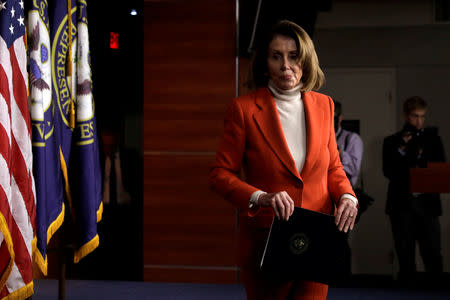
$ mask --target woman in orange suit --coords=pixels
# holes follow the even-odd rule
[[[346,232],[353,229],[357,208],[357,200],[340,162],[334,131],[334,108],[332,98],[313,91],[320,88],[324,80],[312,41],[305,31],[293,22],[281,21],[275,25],[263,47],[257,51],[252,66],[253,80],[258,89],[251,93],[233,100],[229,106],[224,123],[224,130],[210,175],[210,182],[213,187],[240,210],[238,253],[238,264],[241,268],[248,300],[277,299],[326,299],[328,286],[322,283],[307,281],[279,281],[267,277],[259,270],[259,264],[273,216],[287,221],[296,206],[328,214],[335,214],[335,222],[339,229]],[[238,177],[242,168],[246,180]]]

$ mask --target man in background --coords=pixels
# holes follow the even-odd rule
[[[442,213],[439,194],[422,194],[410,192],[409,177],[409,168],[422,168],[427,167],[428,162],[443,162],[445,158],[443,146],[436,129],[424,128],[424,123],[427,110],[427,103],[421,97],[409,97],[404,103],[403,109],[405,122],[402,130],[386,138],[383,145],[383,173],[389,180],[386,208],[386,212],[390,218],[397,257],[399,264],[399,279],[407,284],[414,284],[416,277],[415,250],[416,241],[418,241],[421,256],[426,270],[429,274],[440,275],[443,270],[439,217]]]
[[[360,171],[363,152],[363,143],[360,137],[357,133],[343,129],[342,124],[343,117],[342,110],[342,105],[339,101],[334,101],[335,108],[334,115],[334,128],[341,162],[344,168],[345,173],[354,189],[357,182]],[[359,222],[361,213],[367,209],[366,205],[361,203],[359,195],[357,193],[358,205],[359,207],[355,222]],[[348,269],[348,274],[351,274],[351,260],[349,260],[347,265]]]
[[[356,185],[360,171],[362,158],[363,154],[363,143],[360,137],[357,133],[353,132],[343,129],[341,125],[343,120],[342,111],[342,106],[340,102],[335,101],[335,120],[334,120],[337,143],[341,161],[345,172],[351,183],[354,188]]]

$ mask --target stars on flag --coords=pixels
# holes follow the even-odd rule
[[[0,0],[0,10],[1,12],[4,8],[6,11],[6,2],[7,1],[3,2]]]
[[[21,15],[17,20],[21,26],[24,26],[24,19]]]
[[[18,26],[25,26],[24,22],[25,20],[21,13],[23,13],[23,10],[24,4],[22,0],[20,2],[16,2],[16,5],[19,4],[20,6],[19,11],[16,11],[14,7],[15,5],[13,4],[10,9],[6,7],[8,1],[4,1],[0,0],[0,12],[9,10],[10,16],[10,25],[8,28],[10,32],[11,35],[14,35],[17,24],[14,24],[14,20],[18,22]],[[18,16],[17,17],[16,12],[18,12]],[[18,8],[17,5],[16,8]]]

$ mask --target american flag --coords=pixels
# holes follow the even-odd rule
[[[35,194],[32,167],[31,127],[27,96],[27,66],[25,34],[24,5],[23,1],[11,0],[0,0],[0,230],[0,299],[7,298],[14,298],[23,299],[33,294],[32,262],[33,242],[35,235]]]

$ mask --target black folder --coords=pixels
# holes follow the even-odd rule
[[[261,260],[261,268],[264,273],[275,276],[279,278],[292,280],[296,279],[309,280],[329,284],[336,284],[349,276],[350,272],[350,251],[345,233],[338,230],[336,225],[334,216],[297,207],[295,207],[293,215],[286,221],[281,220],[274,218],[267,240],[263,256]]]

